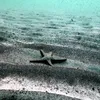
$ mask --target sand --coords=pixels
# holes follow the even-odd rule
[[[33,11],[31,12],[15,10],[5,10],[7,11],[2,10],[0,13],[0,95],[0,99],[5,100],[5,98],[19,100],[20,98],[25,99],[25,98],[30,99],[34,98],[36,100],[46,99],[55,100],[79,100],[77,99],[86,100],[100,100],[100,26],[100,19],[98,15],[91,15],[93,16],[83,15],[84,16],[79,15],[57,14],[53,13],[35,12]],[[50,52],[52,51],[55,55],[67,58],[66,62],[54,64],[52,67],[43,63],[29,63],[30,60],[37,59],[41,58],[39,50],[42,49],[46,52]],[[27,91],[27,96],[26,94]]]
[[[19,100],[20,96],[25,94],[22,92],[21,94],[16,91],[27,91],[31,91],[29,93],[32,93],[32,97],[31,95],[32,99],[36,93],[37,93],[38,96],[36,96],[35,100],[39,100],[40,96],[42,100],[42,98],[40,95],[43,95],[45,92],[45,96],[42,97],[46,98],[47,98],[49,92],[50,96],[49,99],[51,100],[55,99],[51,97],[55,97],[56,99],[57,100],[61,98],[61,100],[75,100],[79,99],[84,100],[99,100],[100,98],[100,72],[95,72],[95,71],[88,68],[88,64],[85,65],[85,63],[81,62],[82,63],[77,62],[78,66],[79,67],[71,66],[70,62],[72,61],[69,59],[71,56],[69,55],[67,61],[63,63],[57,64],[55,64],[52,68],[51,66],[40,63],[29,63],[29,61],[33,59],[37,59],[41,58],[39,50],[44,48],[45,52],[53,51],[55,55],[61,56],[67,58],[68,51],[67,48],[63,47],[59,47],[44,45],[46,46],[42,45],[28,45],[21,44],[18,48],[18,45],[15,46],[15,45],[1,44],[0,47],[1,47],[0,52],[0,90],[4,90],[0,92],[5,94],[2,95],[5,96],[10,94],[9,90],[14,91],[16,92],[12,92],[12,95],[19,97],[17,99]],[[99,64],[99,59],[96,52],[92,51],[91,50],[91,54],[95,54],[97,58],[96,59],[97,62],[94,63],[95,59],[89,61],[92,62],[93,65]],[[91,55],[87,55],[86,51],[84,54],[88,59],[90,56]],[[80,56],[80,61],[85,60],[81,58],[83,56]],[[38,92],[31,92],[33,91],[38,91]],[[76,58],[77,58],[76,61],[78,60],[77,55]],[[27,46],[31,46],[29,47],[27,49]],[[39,96],[38,94],[39,92],[40,94]],[[23,99],[21,100],[24,100],[24,96]],[[80,53],[81,55],[83,54],[81,53]],[[73,64],[75,64],[74,61]],[[56,95],[60,94],[59,95],[59,96]],[[83,52],[84,52],[84,51],[80,51]],[[97,68],[98,70],[98,65]],[[29,95],[30,98],[30,94]]]
[[[37,92],[33,91],[35,92],[29,91],[31,92],[23,91],[14,91],[8,90],[10,91],[5,90],[1,90],[3,91],[0,91],[0,98],[3,98],[1,99],[0,100],[81,100],[79,99],[68,97],[61,95],[53,94],[46,92]]]

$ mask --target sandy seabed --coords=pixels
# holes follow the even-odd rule
[[[46,53],[48,50],[46,52],[46,46],[45,46],[41,44],[40,47],[38,44],[37,49],[33,44],[33,48],[32,45],[31,48],[27,48],[27,46],[23,45],[23,47],[11,46],[12,45],[7,46],[3,44],[1,45],[0,54],[0,89],[1,91],[0,92],[4,94],[0,96],[2,97],[0,98],[5,98],[6,95],[11,97],[20,100],[19,98],[22,98],[22,95],[29,91],[30,92],[26,94],[28,95],[29,93],[29,98],[33,99],[32,98],[37,94],[39,96],[35,96],[35,100],[39,100],[39,98],[45,98],[44,100],[46,100],[46,98],[48,98],[51,100],[54,100],[53,95],[56,99],[67,100],[79,100],[77,99],[86,100],[99,100],[100,98],[100,73],[95,71],[96,70],[91,69],[89,65],[87,63],[86,65],[83,63],[78,62],[78,61],[73,62],[73,60],[67,59],[67,61],[63,63],[53,64],[55,65],[51,67],[51,66],[40,63],[29,63],[29,61],[33,59],[37,59],[41,58],[40,52],[39,52],[40,49],[44,49]],[[62,48],[61,51],[68,48],[65,48],[61,47],[49,46],[47,45],[49,50],[49,48],[54,50],[55,47],[56,49],[56,51],[60,49],[57,48]],[[77,66],[70,66],[77,63]],[[56,52],[55,56],[56,55],[60,55],[60,54]],[[99,65],[98,58],[96,63],[98,63]],[[26,98],[23,95],[23,100]],[[65,55],[68,54],[64,51]],[[91,54],[94,53],[96,52],[92,52]],[[82,56],[81,54],[80,58]],[[84,68],[83,66],[84,64]],[[5,90],[5,94],[4,92]],[[21,95],[20,93],[21,91]],[[49,93],[49,97],[48,95]]]
[[[100,20],[99,16],[79,16],[63,15],[49,14],[29,12],[28,13],[16,11],[1,11],[0,14],[0,100],[38,100],[100,100],[100,31],[99,24]],[[39,50],[42,49],[46,52],[52,52],[56,55],[62,57],[67,58],[67,61],[63,63],[59,63],[55,64],[52,67],[43,63],[29,63],[30,60],[35,59],[40,59],[41,57]]]

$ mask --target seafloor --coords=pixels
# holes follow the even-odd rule
[[[12,99],[19,100],[100,100],[100,16],[98,15],[76,15],[58,14],[52,13],[34,12],[16,11],[1,11],[0,14],[0,100],[14,100]],[[46,52],[53,52],[57,56],[63,57],[68,59],[63,63],[59,63],[53,65],[55,66],[50,66],[43,63],[29,63],[30,60],[35,59],[40,59],[41,57],[39,50],[42,49]]]

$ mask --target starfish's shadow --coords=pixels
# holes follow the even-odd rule
[[[43,61],[39,60],[41,61],[36,60],[38,61],[32,60],[31,59],[30,63],[38,63],[47,64],[47,65],[49,64],[45,61]]]
[[[42,61],[44,60],[31,60],[30,63],[40,63],[44,64],[49,65],[46,60]],[[51,60],[51,63],[53,64],[57,64],[67,61],[65,59],[63,60]]]

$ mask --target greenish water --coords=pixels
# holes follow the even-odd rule
[[[80,63],[78,66],[78,63],[83,62],[83,60],[87,63],[89,62],[98,64],[100,67],[100,13],[99,0],[0,0],[0,43],[4,43],[17,44],[23,43],[27,45],[28,44],[45,44],[49,45],[63,46],[68,48],[68,50],[76,50],[75,52],[75,53],[70,54],[70,51],[68,55],[71,55],[70,59],[74,60],[74,57],[76,57],[75,59],[79,61],[74,63],[75,62],[70,62],[70,66],[74,66],[84,67],[84,63],[82,64]],[[92,69],[96,67],[94,66],[91,70],[95,71],[98,69],[98,72],[100,72],[98,68],[97,69]],[[82,59],[78,52],[82,52]],[[87,55],[87,51],[88,49],[90,53]],[[88,60],[91,58],[91,61]],[[84,51],[85,53],[86,55],[84,55]],[[77,51],[78,48],[79,51]]]
[[[68,14],[66,13],[77,14],[99,14],[100,10],[100,1],[98,0],[0,0],[0,9],[10,9],[17,10],[15,9],[20,10],[30,10],[35,11],[33,10],[37,11],[35,10],[44,11],[48,11],[52,12],[61,13]]]

